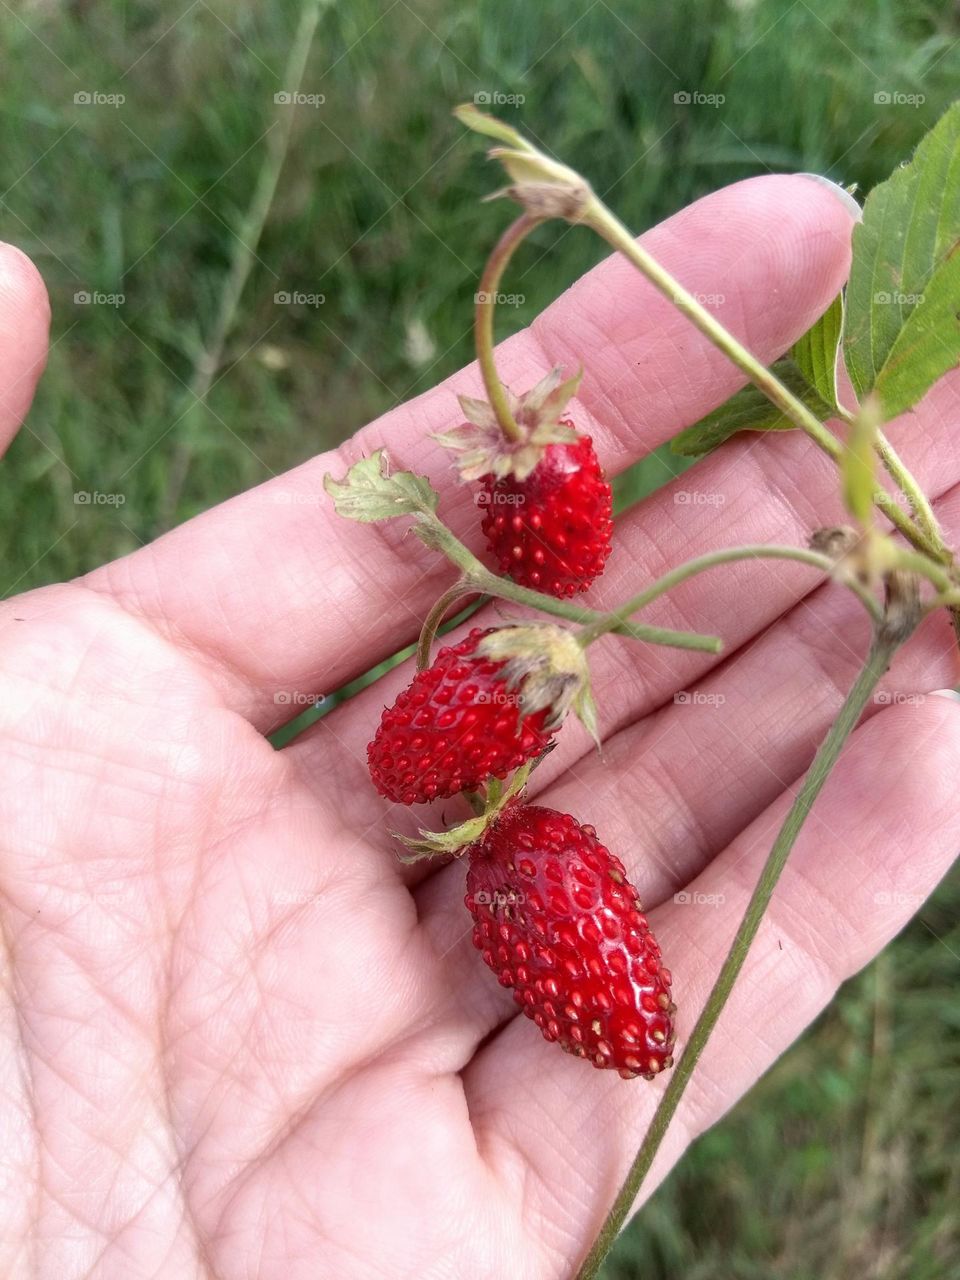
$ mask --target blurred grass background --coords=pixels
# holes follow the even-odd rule
[[[344,438],[373,416],[441,379],[470,358],[470,304],[479,268],[506,211],[478,202],[497,180],[448,111],[477,92],[525,99],[492,105],[587,173],[627,222],[639,231],[714,187],[760,171],[811,170],[869,189],[907,155],[949,102],[960,60],[960,15],[955,4],[784,0],[558,1],[478,0],[469,5],[362,0],[315,6],[320,19],[308,50],[300,6],[182,0],[174,6],[83,0],[29,0],[0,14],[0,235],[27,250],[45,274],[54,310],[51,360],[27,426],[9,454],[0,500],[3,593],[75,575]],[[830,1011],[730,1117],[696,1146],[623,1239],[605,1271],[607,1279],[847,1278],[924,1280],[960,1274],[960,1005],[960,884],[954,876],[875,966],[848,985]],[[518,261],[509,288],[526,299],[497,318],[501,335],[521,326],[605,251],[586,233],[564,235],[561,249],[530,270],[562,232],[543,228]],[[620,504],[636,500],[680,465],[661,451],[617,482]],[[283,105],[274,95],[293,90],[287,63],[297,44],[306,56],[300,91],[323,104]],[[723,94],[721,106],[677,104],[675,93]],[[920,107],[877,104],[881,92],[923,95]],[[76,492],[123,495],[123,504],[76,504]]]

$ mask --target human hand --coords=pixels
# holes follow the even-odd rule
[[[478,549],[476,512],[430,435],[457,416],[449,384],[385,416],[344,447],[225,504],[86,579],[24,594],[0,609],[0,915],[4,940],[0,1272],[9,1277],[301,1277],[558,1278],[572,1275],[600,1225],[664,1086],[591,1070],[542,1041],[472,951],[461,865],[403,867],[387,830],[412,830],[416,815],[383,804],[367,779],[363,752],[381,707],[411,675],[409,662],[335,711],[279,753],[263,738],[309,695],[332,690],[410,641],[448,577],[433,555],[392,527],[336,520],[320,479],[383,443],[399,465],[429,473],[454,531]],[[531,782],[530,797],[594,823],[639,888],[675,979],[679,1049],[711,985],[794,788],[863,658],[869,629],[856,600],[800,567],[743,562],[690,581],[644,614],[645,622],[721,633],[727,657],[649,648],[609,636],[590,651],[606,759],[602,769],[582,728],[570,723]],[[646,1186],[647,1195],[695,1137],[730,1106],[909,917],[950,865],[960,834],[953,765],[960,747],[960,709],[948,698],[898,699],[895,692],[936,689],[958,679],[950,626],[932,616],[903,652],[819,800]],[[586,365],[578,414],[614,473],[729,396],[739,375],[622,261],[610,259],[499,351],[504,380],[522,389],[555,363]],[[850,216],[829,190],[804,178],[769,177],[740,184],[698,202],[644,239],[691,291],[718,296],[724,322],[767,361],[803,332],[840,288],[849,262]],[[722,544],[796,541],[840,516],[836,471],[796,433],[738,439],[620,519],[613,557],[590,602],[608,607],[664,568]],[[8,249],[0,259],[0,429],[11,431],[26,408],[46,337],[42,285]],[[950,532],[960,534],[960,449],[951,435],[960,381],[944,380],[896,439]],[[457,391],[480,391],[473,370],[451,380]]]

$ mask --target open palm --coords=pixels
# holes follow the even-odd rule
[[[353,526],[334,518],[320,479],[384,443],[397,463],[430,474],[451,525],[478,551],[476,512],[428,433],[451,425],[456,391],[479,392],[474,369],[369,427],[344,448],[231,501],[88,578],[10,599],[0,611],[0,911],[4,943],[0,1026],[0,1274],[11,1277],[401,1278],[568,1278],[593,1239],[664,1085],[593,1070],[542,1041],[472,951],[461,865],[402,867],[389,832],[441,815],[386,806],[367,779],[363,751],[382,706],[411,675],[408,662],[277,753],[262,737],[310,697],[332,690],[411,640],[450,572],[399,526]],[[805,568],[766,561],[731,566],[686,584],[643,620],[722,634],[723,659],[607,638],[590,651],[604,741],[603,760],[574,723],[532,780],[531,796],[594,824],[638,884],[675,979],[680,1048],[723,957],[778,823],[869,641],[860,606]],[[819,801],[648,1183],[655,1186],[694,1136],[717,1119],[909,917],[947,869],[960,837],[955,777],[960,711],[952,699],[894,696],[952,684],[958,676],[949,626],[932,617],[901,656]],[[577,415],[614,473],[731,394],[738,374],[620,260],[606,261],[499,352],[504,380],[522,390],[555,363],[587,367]],[[725,323],[767,360],[784,350],[834,297],[849,267],[850,215],[831,191],[803,177],[744,182],[703,200],[648,235],[645,241],[691,291],[713,295]],[[797,541],[840,515],[833,467],[802,437],[737,440],[619,520],[610,566],[590,602],[609,607],[670,564],[723,544]],[[47,339],[44,291],[30,265],[8,248],[0,256],[0,423],[10,436],[28,405]],[[950,532],[960,533],[960,447],[947,428],[960,407],[960,381],[940,385],[896,437]]]

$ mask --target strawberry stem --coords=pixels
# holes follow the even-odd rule
[[[907,628],[886,621],[877,624],[870,653],[827,736],[822,743],[770,851],[731,946],[701,1014],[668,1083],[642,1143],[613,1206],[592,1249],[577,1274],[576,1280],[592,1280],[631,1210],[703,1050],[721,1014],[761,924],[775,888],[803,824],[875,688],[889,666],[893,654],[914,628],[919,615],[911,616]]]
[[[523,433],[511,410],[506,392],[496,369],[493,346],[493,314],[499,287],[506,267],[516,249],[530,231],[544,220],[525,212],[511,224],[500,238],[487,261],[475,297],[475,341],[477,356],[488,399],[505,438],[510,442],[519,443],[523,437]]]
[[[619,608],[582,628],[577,637],[584,648],[603,635],[613,631],[622,631],[628,628],[630,616],[685,580],[718,565],[751,559],[778,559],[796,561],[819,569],[829,575],[835,568],[835,560],[819,552],[797,547],[766,545],[759,544],[722,549],[688,561],[665,574]],[[843,582],[853,590],[876,622],[881,616],[879,604],[864,585],[852,578],[845,578]],[[930,561],[916,553],[912,553],[918,561],[922,560],[925,569],[930,567]]]
[[[428,546],[443,553],[461,572],[463,590],[502,599],[583,625],[606,622],[610,615],[523,587],[488,570],[434,513],[424,510],[418,513],[415,531]],[[646,643],[719,654],[723,646],[719,637],[694,632],[678,631],[619,620],[611,629]]]
[[[466,577],[462,576],[439,597],[425,618],[419,637],[416,655],[416,664],[418,672],[429,666],[432,645],[437,633],[447,614],[456,603],[478,593]]]

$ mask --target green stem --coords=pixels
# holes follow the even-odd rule
[[[525,212],[511,224],[500,238],[486,263],[475,299],[475,343],[478,360],[488,398],[506,439],[516,443],[522,439],[522,432],[511,411],[506,393],[497,371],[494,358],[493,327],[494,310],[499,287],[505,269],[518,245],[543,219]]]
[[[667,1085],[642,1144],[614,1204],[591,1251],[577,1275],[577,1280],[592,1280],[627,1217],[653,1161],[702,1052],[718,1020],[760,926],[774,890],[802,826],[879,680],[887,669],[901,638],[887,633],[882,624],[878,627],[867,661],[848,694],[835,722],[821,745],[771,849],[729,951],[702,1012]]]
[[[594,230],[615,249],[624,254],[658,290],[749,378],[788,419],[801,429],[829,456],[839,464],[842,459],[844,446],[794,394],[744,346],[636,241],[628,229],[594,194],[581,220]],[[885,490],[878,488],[874,494],[874,503],[887,517],[911,544],[941,562],[949,554],[938,534],[918,528]]]
[[[932,544],[938,544],[943,549],[937,558],[942,562],[948,564],[952,562],[952,555],[943,542],[942,531],[927,497],[917,481],[883,432],[878,431],[875,445],[875,449],[884,467],[909,502],[916,523]]]
[[[583,625],[606,621],[607,614],[523,587],[489,571],[433,512],[422,511],[418,516],[418,529],[427,545],[443,553],[460,571],[471,591],[505,600]],[[614,629],[642,642],[717,654],[724,647],[719,637],[692,632],[678,631],[632,623],[621,623]]]
[[[506,144],[507,149],[494,149],[490,155],[501,160],[515,182],[506,192],[520,202],[590,227],[625,257],[775,404],[788,419],[805,432],[836,464],[842,460],[843,446],[818,418],[637,242],[629,230],[596,195],[580,175],[548,157],[513,128],[465,103],[453,112],[469,128]],[[873,502],[913,546],[943,563],[952,563],[952,553],[944,544],[935,522],[928,528],[915,524],[884,489],[876,488]],[[915,480],[900,462],[898,483],[910,499],[922,494]],[[551,189],[557,194],[551,205],[543,193]],[[916,508],[922,526],[927,516],[921,505]],[[563,193],[570,195],[569,210],[564,211]],[[839,416],[849,417],[842,409]]]
[[[456,602],[476,594],[476,590],[465,577],[461,577],[439,597],[429,612],[423,624],[418,642],[416,657],[417,671],[424,670],[429,664],[432,645],[438,630],[446,615]]]
[[[816,551],[785,546],[747,545],[712,552],[687,562],[673,569],[605,617],[584,627],[578,636],[582,645],[587,646],[600,636],[626,625],[632,615],[669,590],[691,577],[715,566],[750,559],[779,559],[801,562],[829,574],[834,568],[834,561],[829,557]],[[875,621],[880,619],[880,604],[861,583],[850,581],[845,583],[855,592]]]

